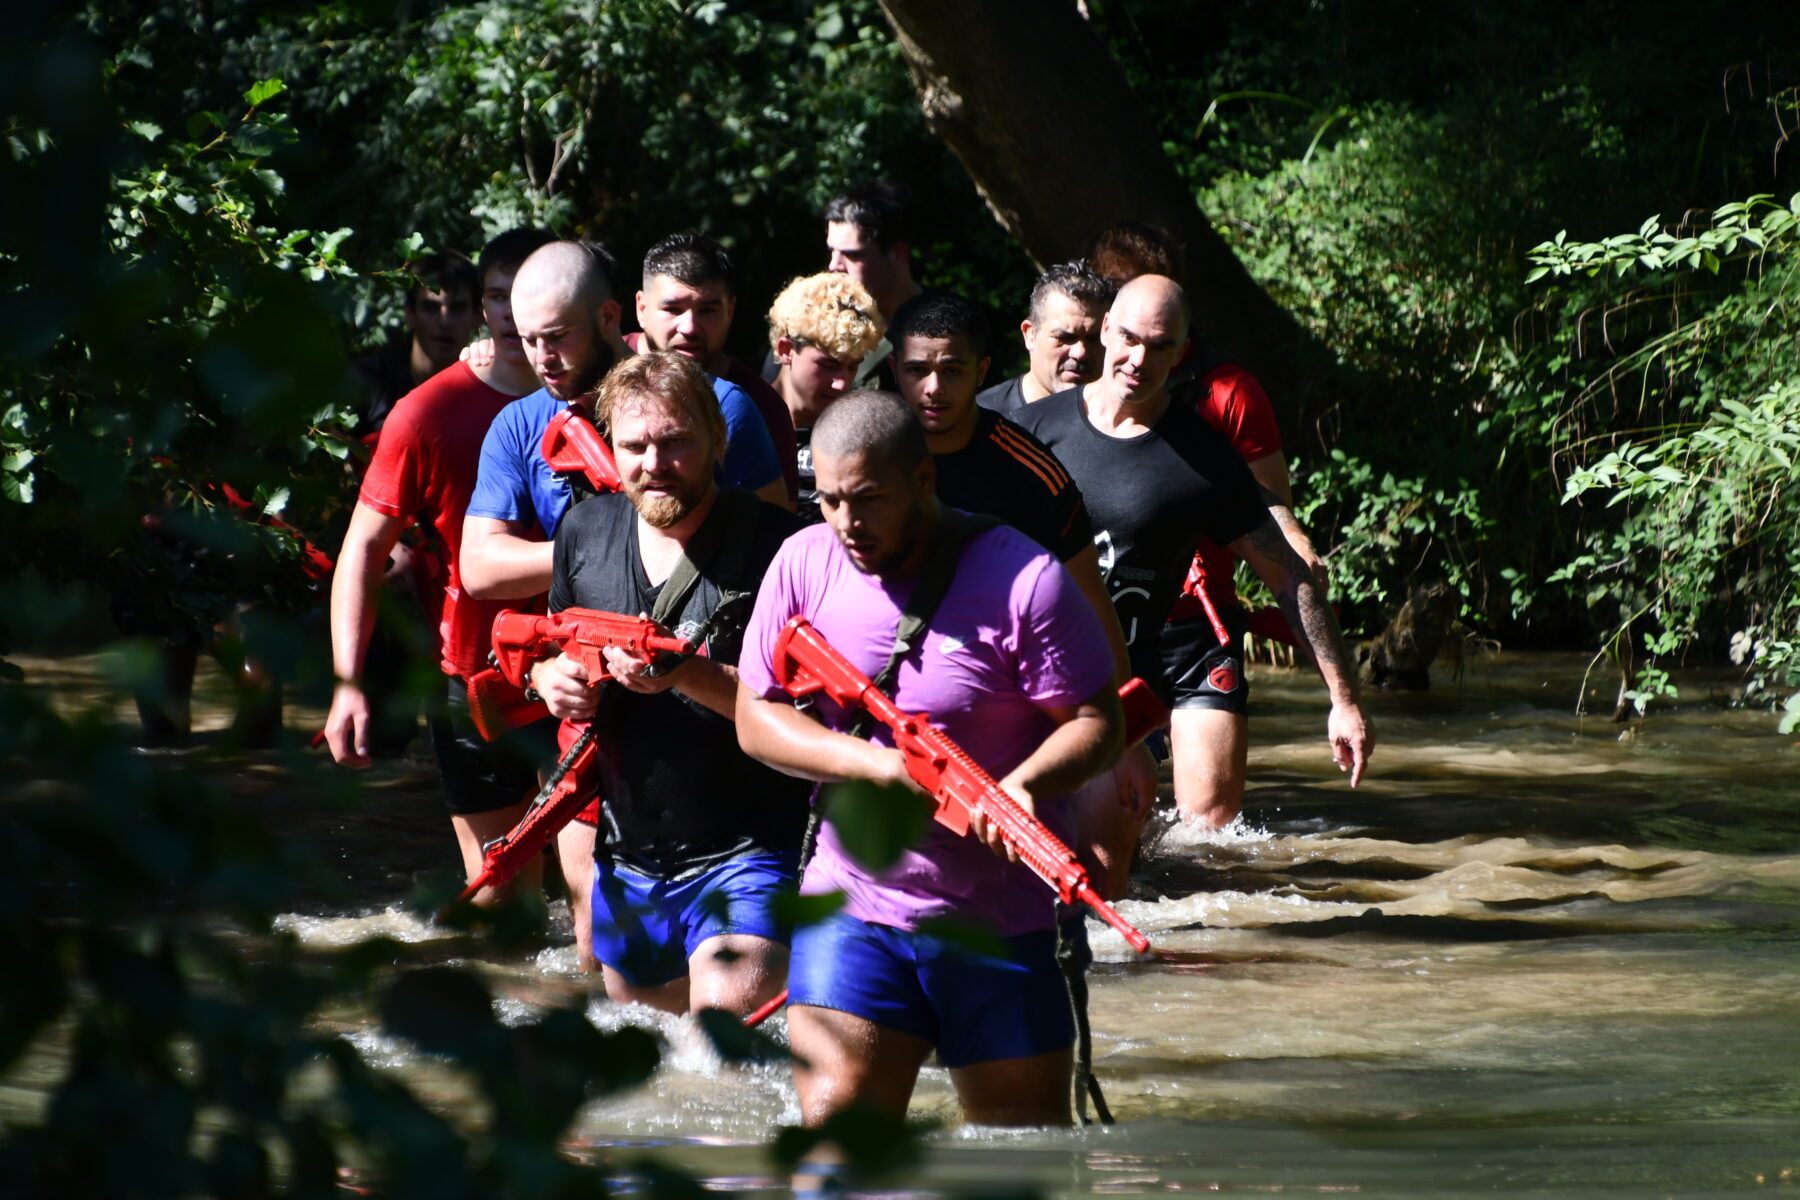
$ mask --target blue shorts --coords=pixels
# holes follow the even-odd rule
[[[945,1068],[1040,1055],[1073,1046],[1074,1024],[1067,987],[1055,957],[1056,931],[1044,930],[1002,940],[1011,952],[1006,960],[983,955],[933,935],[867,923],[840,913],[796,933],[790,965],[790,1003],[839,1010],[933,1043]]]
[[[689,974],[688,959],[706,939],[723,934],[754,935],[787,945],[792,932],[772,911],[773,898],[797,891],[797,854],[747,853],[730,859],[694,877],[675,882],[654,878],[603,857],[597,864],[593,892],[593,950],[597,960],[619,972],[634,987],[656,987]]]

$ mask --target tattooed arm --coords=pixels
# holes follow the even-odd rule
[[[1332,706],[1328,722],[1328,738],[1339,769],[1351,770],[1351,786],[1357,786],[1374,745],[1374,731],[1360,709],[1356,673],[1336,622],[1314,574],[1271,518],[1230,545],[1273,591],[1290,625],[1304,637],[1327,687]]]
[[[1314,546],[1307,532],[1294,515],[1290,475],[1284,454],[1279,450],[1248,463],[1271,518],[1299,557],[1313,572],[1320,586],[1321,601],[1328,599],[1329,577],[1326,565]]]

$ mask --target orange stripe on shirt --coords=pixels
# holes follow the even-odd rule
[[[1029,441],[1018,432],[1003,425],[997,425],[992,434],[993,441],[1010,455],[1042,477],[1053,494],[1058,494],[1070,484],[1069,478],[1059,461],[1045,450]]]

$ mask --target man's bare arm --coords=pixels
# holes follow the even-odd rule
[[[1100,571],[1097,546],[1091,543],[1063,563],[1093,609],[1106,635],[1115,665],[1114,684],[1121,685],[1132,676],[1128,647],[1113,604]]]
[[[388,516],[359,501],[355,506],[334,570],[329,608],[333,671],[337,681],[326,725],[327,742],[337,763],[356,768],[369,767],[368,733],[372,715],[361,682],[367,648],[374,627],[382,578],[389,559],[407,523],[403,518]]]
[[[1322,597],[1329,592],[1328,569],[1305,529],[1294,515],[1290,473],[1283,452],[1276,451],[1248,463],[1261,491],[1262,497],[1272,519],[1295,551],[1314,573],[1321,587]]]
[[[554,546],[552,542],[531,540],[527,537],[528,527],[524,522],[469,516],[464,521],[458,563],[462,587],[472,597],[488,600],[521,599],[547,592],[552,581]]]
[[[1358,783],[1374,742],[1374,732],[1361,712],[1355,671],[1335,619],[1312,572],[1270,518],[1230,545],[1256,572],[1275,595],[1290,625],[1305,638],[1331,698],[1332,712],[1327,724],[1334,757],[1341,768],[1352,770],[1352,787]]]
[[[922,793],[906,771],[901,752],[833,731],[785,701],[762,699],[740,684],[737,694],[736,717],[740,747],[747,754],[786,774],[819,781],[866,780],[883,784],[901,784]]]

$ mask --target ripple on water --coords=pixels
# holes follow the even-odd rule
[[[280,914],[272,924],[276,931],[293,934],[304,945],[310,948],[339,948],[358,944],[376,937],[386,937],[403,943],[419,943],[449,939],[462,935],[437,925],[406,908],[396,905],[383,908],[338,915]]]

